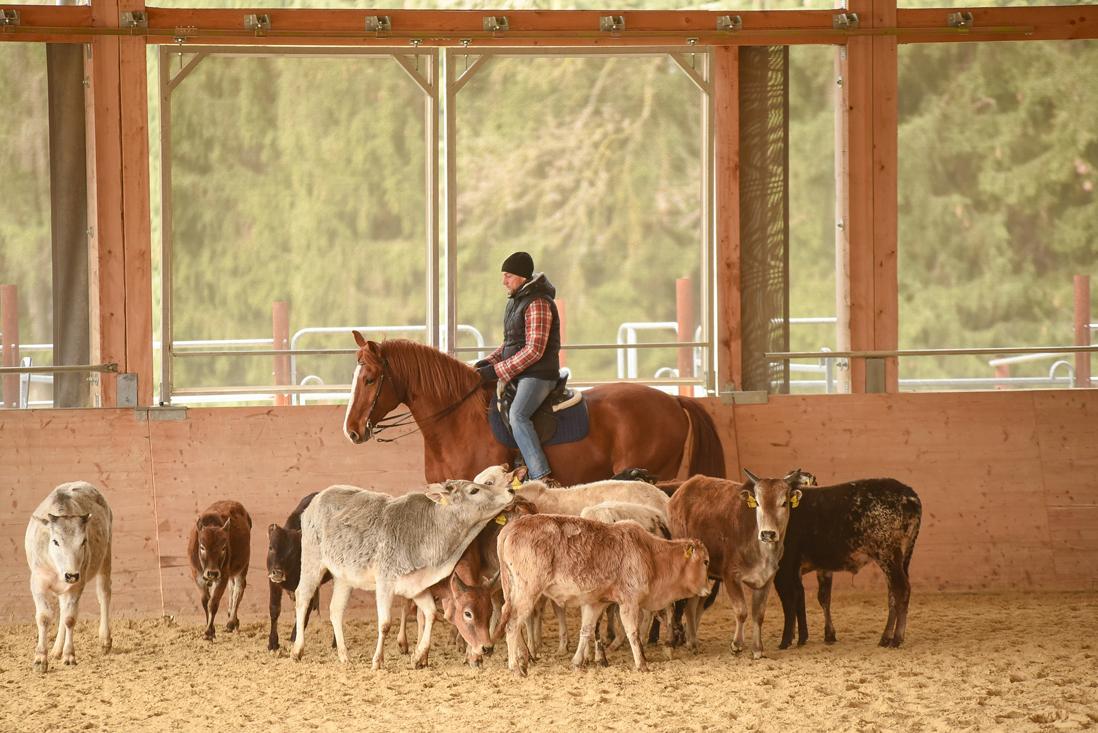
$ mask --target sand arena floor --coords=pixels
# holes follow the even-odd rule
[[[896,651],[875,646],[885,618],[883,595],[845,593],[836,588],[834,607],[839,643],[830,647],[821,642],[822,617],[814,604],[809,617],[813,635],[807,647],[779,652],[780,610],[772,600],[765,629],[768,657],[757,662],[728,652],[731,618],[724,598],[703,621],[701,654],[679,653],[669,662],[661,650],[649,649],[650,673],[634,673],[624,649],[611,655],[611,667],[572,672],[566,658],[546,649],[525,680],[506,672],[503,648],[479,671],[467,668],[444,634],[436,639],[430,670],[413,670],[391,640],[386,670],[376,674],[368,668],[374,633],[372,622],[353,617],[347,631],[353,662],[342,666],[328,647],[331,631],[326,623],[311,626],[303,662],[266,652],[266,620],[251,616],[236,635],[221,631],[213,644],[202,641],[198,620],[115,620],[113,650],[106,658],[98,651],[94,622],[81,621],[77,629],[77,668],[54,664],[45,677],[31,671],[35,631],[30,623],[0,625],[0,728],[4,731],[310,730],[347,732],[362,730],[925,730],[994,730],[1027,731],[1098,729],[1098,642],[1091,632],[1098,617],[1098,594],[915,595],[905,647]],[[288,637],[289,615],[284,612],[282,625]],[[94,599],[85,599],[84,611],[94,609]],[[555,639],[551,620],[545,634]]]

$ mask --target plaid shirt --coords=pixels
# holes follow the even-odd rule
[[[501,381],[510,381],[539,360],[545,351],[552,323],[552,311],[548,300],[539,297],[530,302],[525,311],[525,345],[516,353],[506,360],[500,361],[503,346],[498,347],[487,359],[493,364],[496,374]]]

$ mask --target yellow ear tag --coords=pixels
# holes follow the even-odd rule
[[[748,507],[753,509],[758,507],[758,502],[753,494],[749,494],[746,498],[746,502]]]
[[[799,494],[792,494],[790,500],[790,504],[793,509],[799,506],[800,498]]]
[[[501,526],[507,524],[507,517],[502,514],[496,517],[494,521]]]
[[[447,496],[443,495],[440,499],[439,503],[443,506],[447,506],[449,504],[449,500]]]
[[[517,476],[514,476],[512,480],[512,486],[516,491],[520,489],[523,485]]]
[[[684,558],[689,559],[693,556],[694,549],[693,545],[688,545],[684,551]]]

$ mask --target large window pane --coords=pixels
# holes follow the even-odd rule
[[[0,43],[0,125],[5,144],[0,148],[0,196],[4,213],[0,217],[0,329],[6,367],[35,367],[55,365],[85,365],[89,363],[87,195],[86,187],[84,105],[84,47],[79,45]],[[84,407],[94,403],[89,372],[60,374],[11,374],[0,377],[3,392],[0,404],[7,407]],[[54,109],[51,142],[51,103]],[[54,230],[54,215],[61,224]],[[51,192],[56,204],[51,212]]]
[[[1073,275],[1094,275],[1098,252],[1098,203],[1096,199],[1098,156],[1098,86],[1092,82],[1098,60],[1098,43],[1090,41],[900,46],[899,62],[899,259],[901,348],[1069,345],[1073,340]],[[955,388],[996,386],[978,382],[913,383],[907,380],[993,378],[996,370],[987,356],[906,359],[902,365],[903,388]],[[1058,382],[1047,379],[1055,361],[1072,357],[1054,356],[1010,365],[1010,375],[1038,380],[1025,386],[1067,386],[1068,365],[1056,366]]]
[[[795,351],[836,350],[835,239],[835,140],[836,48],[828,46],[793,46],[789,54],[789,223],[790,257],[789,291],[790,307],[790,350]],[[835,362],[798,360],[791,362],[790,388],[793,393],[835,392],[838,382]]]
[[[654,342],[676,341],[676,291],[678,279],[690,278],[689,308],[692,312],[686,340],[695,341],[702,311],[701,259],[703,174],[702,93],[665,53],[645,56],[513,57],[494,59],[461,90],[457,102],[458,144],[458,321],[477,328],[492,345],[500,342],[506,294],[500,283],[500,263],[513,250],[530,251],[537,270],[545,271],[566,304],[566,341],[573,344],[614,343],[619,339]],[[614,350],[566,352],[567,365],[584,381],[633,376],[650,379],[674,377],[678,350],[666,348],[619,356]],[[686,58],[701,71],[704,57]]]
[[[302,349],[352,347],[349,326],[378,328],[373,334],[424,339],[426,317],[425,142],[423,93],[390,56],[342,56],[334,58],[258,57],[213,54],[202,60],[172,93],[171,124],[172,202],[172,326],[177,348],[249,348],[253,345],[227,343],[185,347],[178,342],[271,338],[276,302],[288,303],[291,346]],[[178,389],[273,384],[271,357],[174,358],[174,384]],[[314,384],[347,384],[347,356],[303,356],[296,359],[293,379]],[[173,75],[195,58],[190,53],[170,58]]]

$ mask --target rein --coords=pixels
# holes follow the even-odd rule
[[[368,410],[366,425],[369,436],[379,443],[386,443],[395,442],[400,439],[421,431],[424,423],[440,419],[451,414],[461,406],[472,396],[478,392],[481,387],[479,383],[454,403],[434,414],[417,421],[410,410],[390,417],[383,418],[376,423],[371,422],[370,417],[381,393],[385,379],[388,375],[388,364],[387,359],[382,359],[382,372],[378,382],[378,387]],[[379,435],[385,430],[405,426],[414,422],[417,428],[391,438],[383,438]]]

